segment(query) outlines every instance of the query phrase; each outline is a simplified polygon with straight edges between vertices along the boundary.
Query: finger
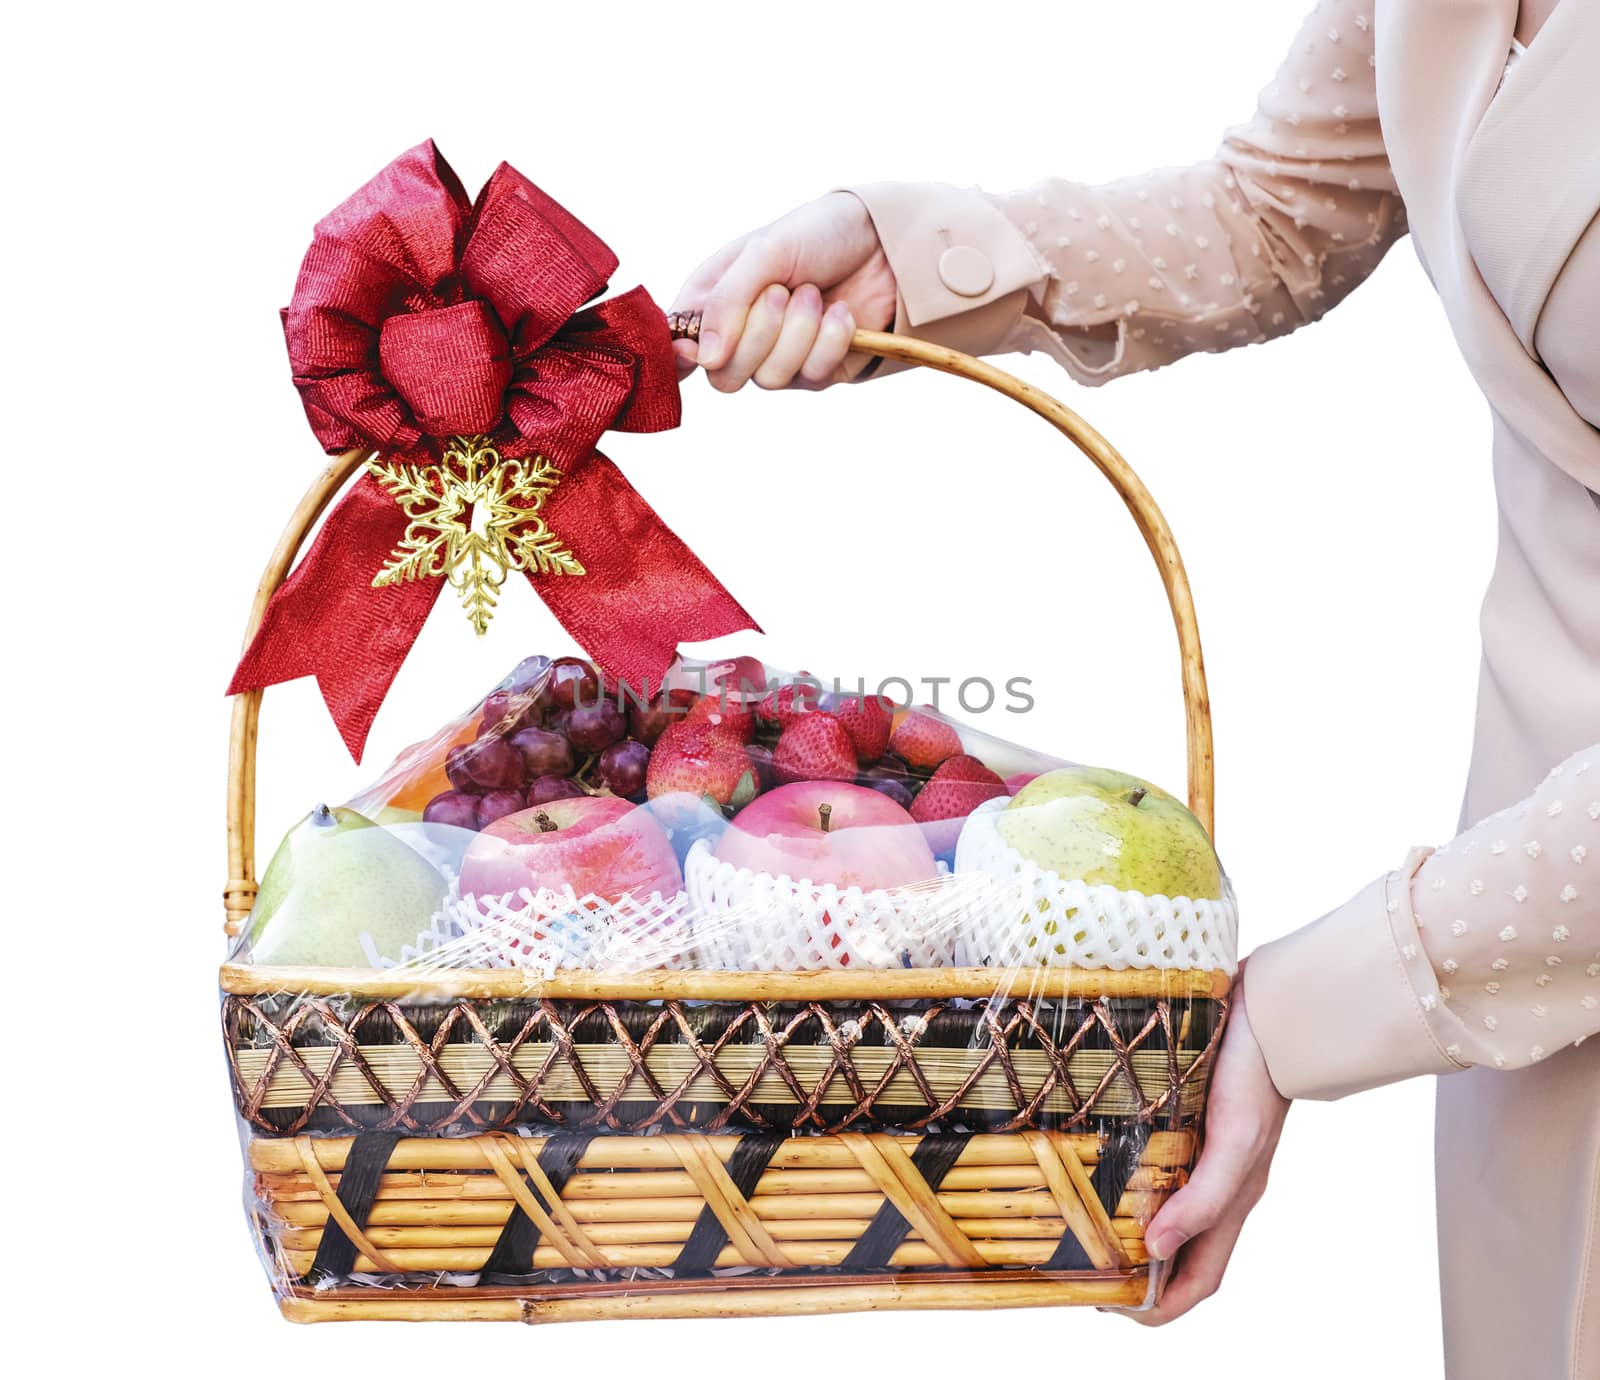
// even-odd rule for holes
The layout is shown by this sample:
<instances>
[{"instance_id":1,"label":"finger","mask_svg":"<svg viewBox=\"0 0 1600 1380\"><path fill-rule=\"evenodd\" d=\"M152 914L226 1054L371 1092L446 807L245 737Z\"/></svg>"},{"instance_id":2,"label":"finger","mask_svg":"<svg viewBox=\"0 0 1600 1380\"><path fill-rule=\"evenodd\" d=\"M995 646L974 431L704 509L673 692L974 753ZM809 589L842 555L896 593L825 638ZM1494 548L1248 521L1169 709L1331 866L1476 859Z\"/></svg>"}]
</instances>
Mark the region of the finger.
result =
<instances>
[{"instance_id":1,"label":"finger","mask_svg":"<svg viewBox=\"0 0 1600 1380\"><path fill-rule=\"evenodd\" d=\"M868 329L892 330L896 317L896 301L893 276L879 271L870 258L828 293L826 300L846 302L850 306L853 320L858 324L865 322ZM853 376L875 356L864 353L850 353L841 368L841 374Z\"/></svg>"},{"instance_id":2,"label":"finger","mask_svg":"<svg viewBox=\"0 0 1600 1380\"><path fill-rule=\"evenodd\" d=\"M725 245L696 268L680 287L668 312L698 312L717 281L742 250L746 236ZM677 376L680 382L689 376L699 364L699 338L674 340Z\"/></svg>"},{"instance_id":3,"label":"finger","mask_svg":"<svg viewBox=\"0 0 1600 1380\"><path fill-rule=\"evenodd\" d=\"M692 311L700 309L711 290L743 250L749 236L743 236L723 246L699 265L683 283L673 301L670 311Z\"/></svg>"},{"instance_id":4,"label":"finger","mask_svg":"<svg viewBox=\"0 0 1600 1380\"><path fill-rule=\"evenodd\" d=\"M781 250L765 237L757 236L747 240L738 255L719 276L706 295L698 341L698 363L709 372L725 367L729 363L745 329L747 318L759 296L770 285L786 285L789 271Z\"/></svg>"},{"instance_id":5,"label":"finger","mask_svg":"<svg viewBox=\"0 0 1600 1380\"><path fill-rule=\"evenodd\" d=\"M732 357L724 366L718 369L707 368L708 380L721 392L735 392L747 382L766 358L778 340L784 321L790 294L784 287L773 284L762 290L747 314ZM702 335L701 356L704 365L705 349Z\"/></svg>"},{"instance_id":6,"label":"finger","mask_svg":"<svg viewBox=\"0 0 1600 1380\"><path fill-rule=\"evenodd\" d=\"M843 366L855 328L848 306L842 302L836 302L823 313L817 337L800 369L800 378L813 387L821 387L841 379Z\"/></svg>"},{"instance_id":7,"label":"finger","mask_svg":"<svg viewBox=\"0 0 1600 1380\"><path fill-rule=\"evenodd\" d=\"M754 382L763 389L777 389L789 386L807 359L820 331L823 312L821 291L814 285L805 284L791 294L777 341L753 375Z\"/></svg>"},{"instance_id":8,"label":"finger","mask_svg":"<svg viewBox=\"0 0 1600 1380\"><path fill-rule=\"evenodd\" d=\"M1185 1248L1174 1276L1168 1283L1158 1304L1150 1309L1128 1314L1136 1321L1147 1326L1160 1326L1175 1320L1215 1293L1219 1288L1236 1245L1249 1209L1230 1213L1224 1221L1197 1237Z\"/></svg>"},{"instance_id":9,"label":"finger","mask_svg":"<svg viewBox=\"0 0 1600 1380\"><path fill-rule=\"evenodd\" d=\"M673 341L673 348L676 360L677 377L681 381L691 374L697 366L698 359L696 341L689 339L681 339Z\"/></svg>"},{"instance_id":10,"label":"finger","mask_svg":"<svg viewBox=\"0 0 1600 1380\"><path fill-rule=\"evenodd\" d=\"M1235 1204L1256 1162L1255 1138L1232 1133L1220 1125L1207 1140L1189 1182L1164 1204L1145 1232L1145 1242L1153 1258L1170 1260L1184 1243L1217 1225Z\"/></svg>"}]
</instances>

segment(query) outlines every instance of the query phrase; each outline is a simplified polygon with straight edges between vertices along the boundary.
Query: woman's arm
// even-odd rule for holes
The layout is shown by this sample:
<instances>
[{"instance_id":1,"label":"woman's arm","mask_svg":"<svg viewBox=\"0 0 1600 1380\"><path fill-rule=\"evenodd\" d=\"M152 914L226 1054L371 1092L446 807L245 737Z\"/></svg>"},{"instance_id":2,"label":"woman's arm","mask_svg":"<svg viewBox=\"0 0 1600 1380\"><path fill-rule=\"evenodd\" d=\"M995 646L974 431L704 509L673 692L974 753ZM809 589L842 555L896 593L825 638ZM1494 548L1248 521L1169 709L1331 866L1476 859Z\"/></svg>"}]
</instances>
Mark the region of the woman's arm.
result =
<instances>
[{"instance_id":1,"label":"woman's arm","mask_svg":"<svg viewBox=\"0 0 1600 1380\"><path fill-rule=\"evenodd\" d=\"M1403 867L1369 886L1341 909L1253 953L1236 983L1236 1018L1228 1023L1208 1102L1206 1143L1191 1179L1155 1216L1145 1236L1152 1254L1168 1258L1184 1246L1175 1279L1157 1308L1136 1317L1149 1325L1170 1322L1216 1290L1246 1217L1262 1194L1290 1097L1334 1098L1416 1075L1449 1073L1472 1066L1515 1071L1600 1033L1600 743L1558 765L1532 795L1435 850L1415 850Z\"/></svg>"},{"instance_id":2,"label":"woman's arm","mask_svg":"<svg viewBox=\"0 0 1600 1380\"><path fill-rule=\"evenodd\" d=\"M1516 1070L1600 1032L1600 743L1560 764L1527 800L1482 822L1438 850L1417 850L1404 865L1316 923L1256 951L1250 965L1252 1023L1276 1085L1288 1097L1333 1098L1421 1073L1449 1073L1472 1065Z\"/></svg>"},{"instance_id":3,"label":"woman's arm","mask_svg":"<svg viewBox=\"0 0 1600 1380\"><path fill-rule=\"evenodd\" d=\"M1053 179L998 197L936 184L882 184L854 189L869 208L899 286L895 327L977 354L1045 348L1084 384L1161 366L1193 352L1213 352L1280 336L1322 316L1366 278L1405 226L1379 129L1369 0L1331 0L1309 16L1249 124L1231 131L1213 160L1097 186Z\"/></svg>"},{"instance_id":4,"label":"woman's arm","mask_svg":"<svg viewBox=\"0 0 1600 1380\"><path fill-rule=\"evenodd\" d=\"M1325 0L1306 22L1250 123L1229 133L1214 159L1097 187L1054 179L1002 197L940 184L877 183L821 198L722 248L689 277L675 305L704 309L701 343L679 345L685 364L702 363L715 386L727 392L754 378L761 387L813 386L859 375L865 360L845 360L854 325L912 333L975 354L1046 348L1081 382L1094 383L1177 359L1280 336L1322 315L1369 274L1405 226L1378 125L1369 0Z\"/></svg>"}]
</instances>

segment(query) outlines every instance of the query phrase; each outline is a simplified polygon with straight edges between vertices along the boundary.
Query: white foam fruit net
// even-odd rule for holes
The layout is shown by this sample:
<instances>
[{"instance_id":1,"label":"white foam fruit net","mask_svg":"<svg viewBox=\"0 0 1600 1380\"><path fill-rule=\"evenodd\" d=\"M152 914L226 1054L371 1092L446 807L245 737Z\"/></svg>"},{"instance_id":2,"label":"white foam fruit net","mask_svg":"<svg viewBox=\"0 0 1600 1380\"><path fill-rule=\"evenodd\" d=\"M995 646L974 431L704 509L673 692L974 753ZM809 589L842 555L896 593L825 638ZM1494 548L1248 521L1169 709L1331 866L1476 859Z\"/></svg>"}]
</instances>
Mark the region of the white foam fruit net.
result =
<instances>
[{"instance_id":1,"label":"white foam fruit net","mask_svg":"<svg viewBox=\"0 0 1600 1380\"><path fill-rule=\"evenodd\" d=\"M485 898L453 898L401 962L421 966L591 970L612 975L683 968L784 972L960 966L1107 969L1237 969L1237 912L1230 889L1221 899L1168 898L1061 878L1023 858L1001 838L994 822L1006 801L997 799L976 810L961 833L953 870L917 886L879 890L835 886L750 871L719 859L706 841L696 842L685 859L685 891L673 896L617 901L546 890Z\"/></svg>"},{"instance_id":2,"label":"white foam fruit net","mask_svg":"<svg viewBox=\"0 0 1600 1380\"><path fill-rule=\"evenodd\" d=\"M704 968L752 971L809 971L850 968L942 967L954 963L960 906L947 876L916 886L879 890L847 888L755 872L719 860L703 840L690 850L685 869L697 965Z\"/></svg>"},{"instance_id":3,"label":"white foam fruit net","mask_svg":"<svg viewBox=\"0 0 1600 1380\"><path fill-rule=\"evenodd\" d=\"M570 890L524 890L497 897L453 897L433 919L432 928L401 956L405 966L464 968L529 968L549 973L564 969L583 969L615 975L694 966L688 898L683 892L667 899L655 893L648 898L625 897L615 902L591 894L579 897Z\"/></svg>"},{"instance_id":4,"label":"white foam fruit net","mask_svg":"<svg viewBox=\"0 0 1600 1380\"><path fill-rule=\"evenodd\" d=\"M1237 966L1237 912L1231 889L1225 882L1222 899L1168 898L1062 878L1025 859L1003 840L994 824L1007 802L1003 799L982 804L966 822L956 850L956 874L993 878L995 889L968 912L960 925L971 963L1004 967L1043 966L1097 969L1221 969L1232 975Z\"/></svg>"}]
</instances>

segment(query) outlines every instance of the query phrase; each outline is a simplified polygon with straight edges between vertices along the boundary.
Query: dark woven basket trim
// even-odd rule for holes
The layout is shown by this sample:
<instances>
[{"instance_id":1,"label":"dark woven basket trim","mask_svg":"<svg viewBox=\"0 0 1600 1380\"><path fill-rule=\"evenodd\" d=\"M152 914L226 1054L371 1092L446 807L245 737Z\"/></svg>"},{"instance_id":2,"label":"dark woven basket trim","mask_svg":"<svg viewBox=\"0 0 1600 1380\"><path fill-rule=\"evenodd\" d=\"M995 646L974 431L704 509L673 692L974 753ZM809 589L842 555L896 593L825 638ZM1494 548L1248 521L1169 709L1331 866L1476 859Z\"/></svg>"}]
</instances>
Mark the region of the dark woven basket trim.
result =
<instances>
[{"instance_id":1,"label":"dark woven basket trim","mask_svg":"<svg viewBox=\"0 0 1600 1380\"><path fill-rule=\"evenodd\" d=\"M867 1270L885 1267L893 1253L904 1242L911 1225L892 1203L885 1201L867 1228L858 1238L841 1264L843 1268ZM911 1157L912 1164L922 1176L931 1190L937 1192L945 1176L959 1158L971 1138L969 1134L954 1133L924 1136Z\"/></svg>"},{"instance_id":2,"label":"dark woven basket trim","mask_svg":"<svg viewBox=\"0 0 1600 1380\"><path fill-rule=\"evenodd\" d=\"M520 1206L514 1206L488 1259L482 1267L483 1283L494 1283L493 1276L524 1277L530 1273L533 1256L540 1235L538 1227L529 1219ZM545 1143L537 1162L558 1194L562 1192L593 1136L591 1132L553 1136ZM551 1205L525 1175L520 1175L535 1200L548 1213Z\"/></svg>"},{"instance_id":3,"label":"dark woven basket trim","mask_svg":"<svg viewBox=\"0 0 1600 1380\"><path fill-rule=\"evenodd\" d=\"M339 1183L337 1197L359 1229L363 1232L385 1168L401 1133L388 1131L365 1131L354 1137ZM358 1249L330 1213L307 1280L313 1280L330 1275L346 1275L354 1268Z\"/></svg>"},{"instance_id":4,"label":"dark woven basket trim","mask_svg":"<svg viewBox=\"0 0 1600 1380\"><path fill-rule=\"evenodd\" d=\"M785 1137L772 1135L746 1135L741 1137L726 1165L727 1173L742 1197L748 1200L753 1196L758 1183ZM709 1205L702 1209L682 1250L674 1263L674 1269L697 1273L710 1270L719 1254L729 1241L727 1232Z\"/></svg>"},{"instance_id":5,"label":"dark woven basket trim","mask_svg":"<svg viewBox=\"0 0 1600 1380\"><path fill-rule=\"evenodd\" d=\"M451 1128L480 1131L524 1124L635 1133L660 1128L715 1133L726 1130L940 1129L952 1119L973 1129L1007 1131L1035 1127L1083 1130L1102 1117L1152 1124L1183 1117L1183 1094L1204 1086L1226 1011L1225 999L1169 998L1050 1002L990 1000L959 1012L940 1002L916 1003L914 1034L903 1009L876 1002L653 1004L620 1002L458 1000L434 1005L296 998L225 997L224 1020L239 1114L272 1135L374 1127L428 1134ZM967 1076L937 1103L919 1057L948 1047L971 1049L975 1055ZM577 1051L585 1040L619 1047L629 1063L626 1076L599 1088ZM408 1086L389 1086L364 1053L373 1044L407 1048L418 1067ZM445 1049L468 1044L480 1046L490 1063L458 1088L439 1062ZM666 1045L687 1047L695 1065L670 1087L662 1086L648 1064L652 1050ZM281 1070L292 1070L308 1085L304 1102L282 1107L261 1105ZM766 1052L760 1067L731 1074L717 1063L724 1052L757 1039ZM1046 1057L1049 1072L1030 1094L1013 1063L1018 1049ZM983 1079L999 1076L1007 1095L1001 1105L969 1108L964 1099ZM787 1060L800 1047L832 1051L829 1068L800 1077ZM884 1044L893 1048L892 1064L864 1080L855 1051ZM1070 1065L1087 1050L1112 1055L1111 1065L1091 1080ZM1165 1078L1140 1084L1134 1058L1165 1054ZM342 1104L334 1084L356 1074L374 1099ZM579 1085L576 1099L551 1100L548 1083L557 1068ZM537 1068L519 1070L513 1062L525 1044L550 1045ZM906 1105L881 1105L886 1088L908 1084L922 1095ZM313 1073L304 1056L307 1049L332 1050L325 1068ZM1197 1061L1180 1070L1175 1030L1190 1030L1183 1046ZM784 1089L776 1101L756 1102L756 1090L777 1079ZM1113 1087L1138 1105L1110 1111L1103 1105ZM247 1078L238 1061L243 1049L257 1056ZM848 1101L823 1104L830 1090L848 1090ZM706 1103L695 1092L710 1085L722 1101Z\"/></svg>"}]
</instances>

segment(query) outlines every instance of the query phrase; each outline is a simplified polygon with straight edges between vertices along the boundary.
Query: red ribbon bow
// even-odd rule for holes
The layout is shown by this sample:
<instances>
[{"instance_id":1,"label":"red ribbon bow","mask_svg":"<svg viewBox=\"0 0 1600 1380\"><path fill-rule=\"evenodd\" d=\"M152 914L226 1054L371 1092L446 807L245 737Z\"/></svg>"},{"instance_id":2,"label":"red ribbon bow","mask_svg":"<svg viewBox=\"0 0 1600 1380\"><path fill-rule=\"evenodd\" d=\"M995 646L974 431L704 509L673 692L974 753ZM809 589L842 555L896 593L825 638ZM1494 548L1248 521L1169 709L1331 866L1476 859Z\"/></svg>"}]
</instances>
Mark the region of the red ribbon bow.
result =
<instances>
[{"instance_id":1,"label":"red ribbon bow","mask_svg":"<svg viewBox=\"0 0 1600 1380\"><path fill-rule=\"evenodd\" d=\"M682 641L698 641L757 625L595 445L606 430L654 432L677 426L682 413L666 316L641 287L582 310L605 286L618 260L594 234L509 165L501 164L474 204L430 140L405 153L318 224L283 319L293 375L313 431L329 454L363 446L407 462L433 462L450 436L486 435L506 460L541 455L563 471L541 514L586 573L528 578L555 616L605 670L637 687L658 683ZM431 577L374 589L371 582L408 526L408 516L370 474L364 474L329 515L316 541L273 599L229 686L230 695L313 674L345 742L358 761L376 712L445 582Z\"/></svg>"}]
</instances>

